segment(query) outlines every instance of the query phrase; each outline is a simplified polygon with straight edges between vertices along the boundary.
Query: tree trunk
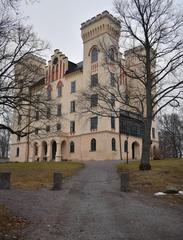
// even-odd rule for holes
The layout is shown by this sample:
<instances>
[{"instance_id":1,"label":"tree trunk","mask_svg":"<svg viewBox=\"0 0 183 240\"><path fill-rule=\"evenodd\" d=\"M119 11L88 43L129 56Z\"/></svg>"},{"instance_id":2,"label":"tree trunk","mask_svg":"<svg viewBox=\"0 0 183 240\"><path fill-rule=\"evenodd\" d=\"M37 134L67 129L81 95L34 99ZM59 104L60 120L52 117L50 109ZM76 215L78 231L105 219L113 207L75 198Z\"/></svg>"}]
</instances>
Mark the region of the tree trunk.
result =
<instances>
[{"instance_id":1,"label":"tree trunk","mask_svg":"<svg viewBox=\"0 0 183 240\"><path fill-rule=\"evenodd\" d=\"M121 134L119 130L119 142L120 156L120 160L122 160L122 152L121 139Z\"/></svg>"},{"instance_id":2,"label":"tree trunk","mask_svg":"<svg viewBox=\"0 0 183 240\"><path fill-rule=\"evenodd\" d=\"M142 155L140 164L139 169L142 170L151 170L150 159L151 140L151 120L149 119L148 118L145 122L144 134L142 144Z\"/></svg>"}]
</instances>

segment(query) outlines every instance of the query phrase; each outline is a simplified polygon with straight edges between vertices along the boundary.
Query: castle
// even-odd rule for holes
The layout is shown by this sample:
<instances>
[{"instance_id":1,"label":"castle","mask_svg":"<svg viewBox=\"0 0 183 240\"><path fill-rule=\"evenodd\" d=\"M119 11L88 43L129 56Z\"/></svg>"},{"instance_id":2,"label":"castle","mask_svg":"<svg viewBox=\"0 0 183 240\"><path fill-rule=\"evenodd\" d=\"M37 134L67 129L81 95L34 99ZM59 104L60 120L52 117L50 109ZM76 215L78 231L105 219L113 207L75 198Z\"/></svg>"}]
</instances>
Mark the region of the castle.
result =
<instances>
[{"instance_id":1,"label":"castle","mask_svg":"<svg viewBox=\"0 0 183 240\"><path fill-rule=\"evenodd\" d=\"M101 81L105 82L109 78L102 64L103 59L99 44L100 41L105 41L105 44L110 47L114 44L118 43L120 35L120 22L108 12L104 12L81 24L81 34L83 42L83 61L78 63L72 62L62 53L57 48L46 66L45 60L38 58L34 60L40 63L41 67L46 70L43 76L36 82L34 88L38 91L46 91L50 100L54 100L54 106L49 109L49 114L52 110L56 112L56 116L48 116L45 131L39 131L39 114L37 111L37 131L29 136L20 138L14 135L11 136L11 140L10 157L11 161L48 161L53 160L57 161L66 160L116 160L120 159L119 142L121 145L123 159L140 159L141 154L142 142L141 132L131 131L133 127L133 121L128 120L130 132L126 131L125 124L121 127L118 120L112 116L108 118L95 115L89 117L79 113L77 103L78 93L85 90L91 85ZM158 144L157 123L155 118L152 124L152 132L151 136L152 140L152 150L158 149ZM131 58L130 50L126 55L127 60ZM125 87L125 82L123 78L121 83L121 88ZM135 83L131 81L129 85L133 87ZM122 127L122 131L119 138L119 131ZM16 119L13 124L19 124ZM127 118L132 119L129 113Z\"/></svg>"}]
</instances>

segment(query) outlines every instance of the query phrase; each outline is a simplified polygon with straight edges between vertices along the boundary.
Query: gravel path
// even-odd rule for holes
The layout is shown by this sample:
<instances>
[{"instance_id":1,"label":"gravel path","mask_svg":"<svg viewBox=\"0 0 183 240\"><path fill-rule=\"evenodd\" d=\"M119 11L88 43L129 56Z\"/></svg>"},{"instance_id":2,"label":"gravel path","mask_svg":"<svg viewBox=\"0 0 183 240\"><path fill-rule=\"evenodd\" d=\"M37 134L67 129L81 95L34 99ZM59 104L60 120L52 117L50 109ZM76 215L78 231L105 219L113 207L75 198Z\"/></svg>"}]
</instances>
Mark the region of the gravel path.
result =
<instances>
[{"instance_id":1,"label":"gravel path","mask_svg":"<svg viewBox=\"0 0 183 240\"><path fill-rule=\"evenodd\" d=\"M9 191L0 190L0 203L4 203L14 211L14 213L29 219L32 224L24 231L24 240L110 240L183 240L183 211L180 206L173 207L152 197L152 198L135 193L123 193L119 191L119 177L117 176L115 166L119 162L115 161L102 161L98 162L92 161L86 162L86 168L64 183L63 190L59 191L52 191L48 189L43 189L36 191L29 191L13 189Z\"/></svg>"}]
</instances>

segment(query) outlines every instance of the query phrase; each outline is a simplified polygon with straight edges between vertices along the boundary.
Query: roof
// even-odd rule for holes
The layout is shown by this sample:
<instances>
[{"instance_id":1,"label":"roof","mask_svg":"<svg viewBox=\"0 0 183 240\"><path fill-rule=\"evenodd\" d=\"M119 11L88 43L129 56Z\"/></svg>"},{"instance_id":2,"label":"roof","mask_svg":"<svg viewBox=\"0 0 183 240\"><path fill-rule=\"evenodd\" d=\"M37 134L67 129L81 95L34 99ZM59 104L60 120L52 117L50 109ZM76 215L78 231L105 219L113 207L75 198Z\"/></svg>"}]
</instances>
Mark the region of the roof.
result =
<instances>
[{"instance_id":1,"label":"roof","mask_svg":"<svg viewBox=\"0 0 183 240\"><path fill-rule=\"evenodd\" d=\"M69 61L68 64L68 71L67 69L66 74L69 74L76 71L84 69L83 68L83 61L80 62L76 64L72 62Z\"/></svg>"}]
</instances>

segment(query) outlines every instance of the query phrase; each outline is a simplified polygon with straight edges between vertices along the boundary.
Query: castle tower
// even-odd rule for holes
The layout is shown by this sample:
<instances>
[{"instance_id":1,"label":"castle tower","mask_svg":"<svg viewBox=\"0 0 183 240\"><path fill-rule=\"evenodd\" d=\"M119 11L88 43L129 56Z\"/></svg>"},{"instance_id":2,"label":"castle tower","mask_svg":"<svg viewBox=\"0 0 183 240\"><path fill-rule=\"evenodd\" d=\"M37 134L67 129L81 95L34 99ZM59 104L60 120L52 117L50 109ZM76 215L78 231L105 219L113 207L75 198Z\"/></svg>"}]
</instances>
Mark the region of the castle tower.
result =
<instances>
[{"instance_id":1,"label":"castle tower","mask_svg":"<svg viewBox=\"0 0 183 240\"><path fill-rule=\"evenodd\" d=\"M83 42L83 76L85 87L88 86L85 84L90 83L91 76L98 74L98 78L103 78L103 66L101 69L101 63L104 61L103 56L103 47L108 50L113 47L119 46L118 45L120 34L120 22L107 11L105 11L100 14L81 24L81 34Z\"/></svg>"}]
</instances>

